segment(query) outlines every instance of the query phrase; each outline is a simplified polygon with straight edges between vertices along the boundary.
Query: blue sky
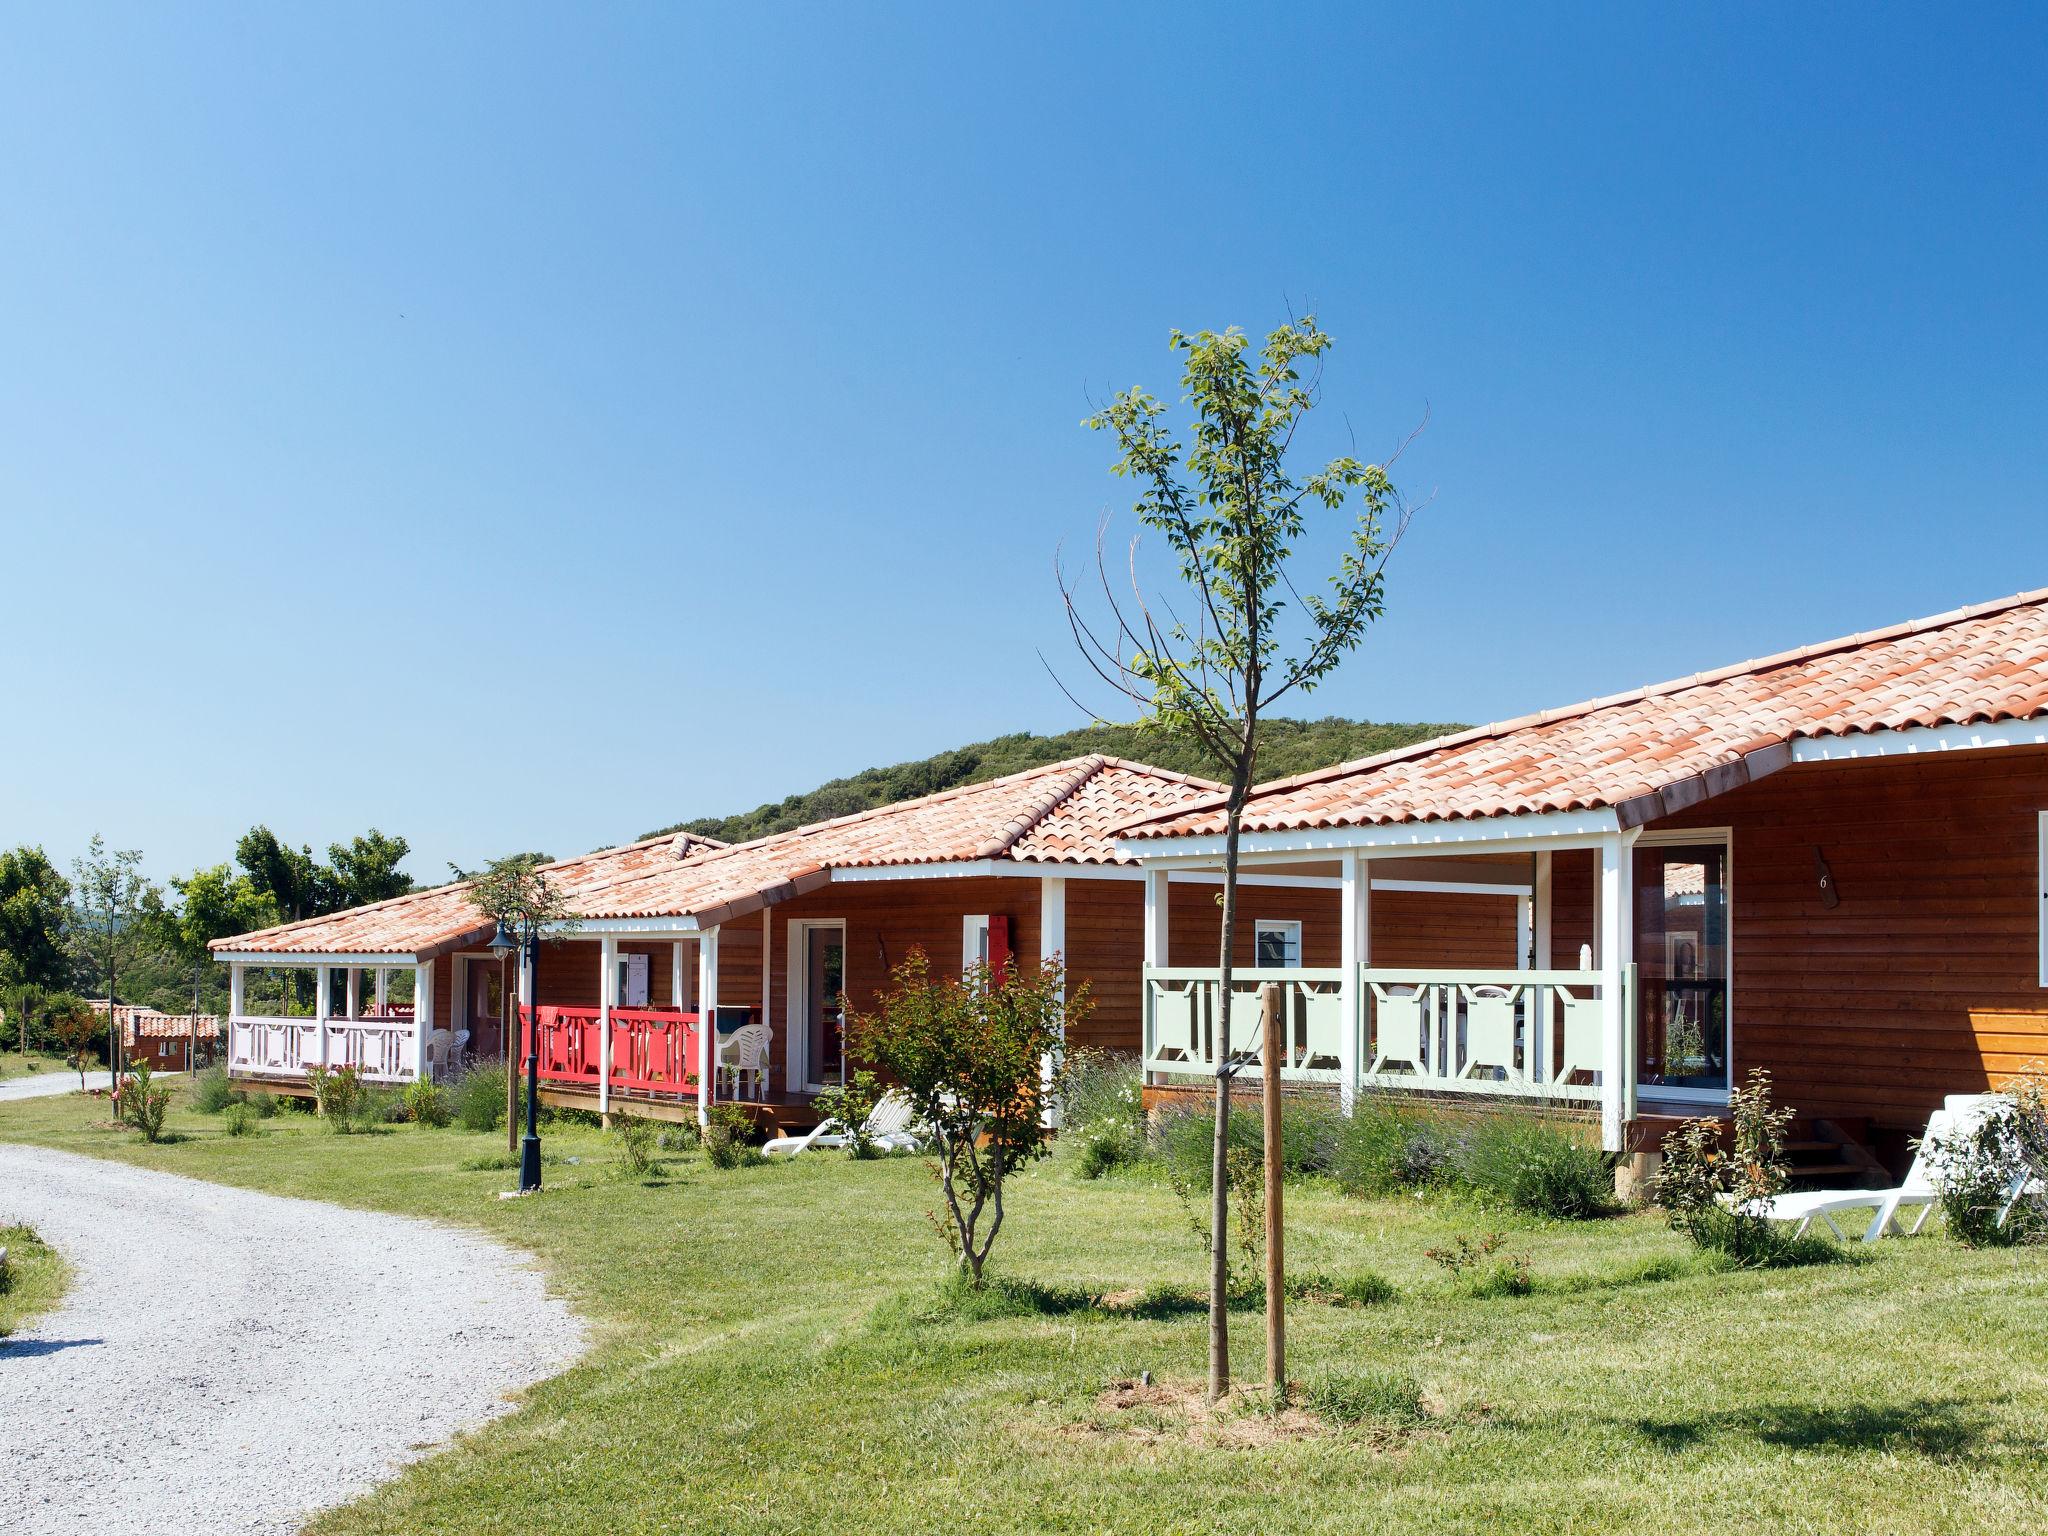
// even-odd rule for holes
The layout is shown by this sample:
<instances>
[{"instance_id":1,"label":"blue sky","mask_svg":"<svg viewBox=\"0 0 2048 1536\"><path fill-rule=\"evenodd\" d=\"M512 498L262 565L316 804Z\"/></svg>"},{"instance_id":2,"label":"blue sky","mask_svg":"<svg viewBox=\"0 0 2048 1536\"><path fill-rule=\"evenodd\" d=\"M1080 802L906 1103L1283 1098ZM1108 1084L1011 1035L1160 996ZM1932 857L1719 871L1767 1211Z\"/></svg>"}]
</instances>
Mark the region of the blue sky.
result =
<instances>
[{"instance_id":1,"label":"blue sky","mask_svg":"<svg viewBox=\"0 0 2048 1536\"><path fill-rule=\"evenodd\" d=\"M2048 17L2025 8L1655 7L1086 7L460 7L18 7L0 65L0 596L9 644L0 833L68 859L96 828L163 875L221 858L252 821L318 846L374 823L413 840L417 876L521 846L568 853L1003 731L1080 724L1035 659L1066 652L1050 560L1130 499L1080 417L1110 387L1174 388L1169 329L1271 324L1311 306L1337 338L1313 450L1381 452L1429 413L1398 479L1431 503L1392 567L1388 620L1301 713L1491 720L2048 582Z\"/></svg>"}]
</instances>

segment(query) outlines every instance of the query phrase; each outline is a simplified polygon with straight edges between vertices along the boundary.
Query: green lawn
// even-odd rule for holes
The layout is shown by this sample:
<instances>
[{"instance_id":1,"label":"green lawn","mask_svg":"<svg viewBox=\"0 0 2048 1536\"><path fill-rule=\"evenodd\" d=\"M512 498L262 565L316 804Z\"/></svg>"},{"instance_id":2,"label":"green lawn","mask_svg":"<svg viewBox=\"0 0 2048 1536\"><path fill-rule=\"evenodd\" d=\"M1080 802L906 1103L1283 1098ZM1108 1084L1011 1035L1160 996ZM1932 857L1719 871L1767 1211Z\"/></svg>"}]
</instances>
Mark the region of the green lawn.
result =
<instances>
[{"instance_id":1,"label":"green lawn","mask_svg":"<svg viewBox=\"0 0 2048 1536\"><path fill-rule=\"evenodd\" d=\"M72 1070L63 1055L34 1050L26 1054L10 1049L0 1050L0 1081L17 1080L23 1077Z\"/></svg>"},{"instance_id":2,"label":"green lawn","mask_svg":"<svg viewBox=\"0 0 2048 1536\"><path fill-rule=\"evenodd\" d=\"M40 1241L33 1229L20 1225L0 1224L0 1249L6 1250L6 1266L0 1273L0 1339L11 1335L35 1316L51 1308L60 1300L69 1275L61 1256Z\"/></svg>"},{"instance_id":3,"label":"green lawn","mask_svg":"<svg viewBox=\"0 0 2048 1536\"><path fill-rule=\"evenodd\" d=\"M1649 1216L1553 1227L1417 1200L1362 1202L1319 1190L1293 1196L1290 1246L1297 1269L1381 1273L1399 1288L1392 1303L1358 1310L1298 1303L1291 1338L1298 1378L1337 1370L1406 1373L1423 1389L1428 1417L1292 1438L1249 1415L1228 1431L1193 1429L1173 1410L1101 1406L1104 1388L1145 1371L1170 1384L1201 1376L1203 1323L1081 1313L974 1321L918 1319L943 1269L925 1214L936 1192L918 1161L856 1164L826 1153L783 1165L719 1173L688 1156L652 1186L614 1180L606 1138L587 1129L551 1136L547 1196L500 1203L507 1174L460 1165L503 1148L502 1138L415 1129L344 1139L287 1116L260 1138L226 1139L217 1121L175 1113L184 1142L155 1148L89 1123L105 1110L65 1099L0 1106L0 1133L244 1185L465 1222L539 1253L560 1289L598 1325L589 1362L533 1392L523 1408L312 1528L318 1532L797 1532L1736 1531L2007 1532L2047 1526L2048 1254L1966 1251L1940 1237L1884 1243L1868 1262L1775 1273L1717 1273ZM1203 1266L1171 1191L1136 1179L1087 1184L1053 1163L1018 1183L998 1260L1011 1275L1099 1292L1198 1279ZM1453 1293L1424 1249L1492 1226L1532 1260L1538 1294L1481 1301ZM1257 1376L1260 1325L1246 1313L1235 1330L1241 1371Z\"/></svg>"}]
</instances>

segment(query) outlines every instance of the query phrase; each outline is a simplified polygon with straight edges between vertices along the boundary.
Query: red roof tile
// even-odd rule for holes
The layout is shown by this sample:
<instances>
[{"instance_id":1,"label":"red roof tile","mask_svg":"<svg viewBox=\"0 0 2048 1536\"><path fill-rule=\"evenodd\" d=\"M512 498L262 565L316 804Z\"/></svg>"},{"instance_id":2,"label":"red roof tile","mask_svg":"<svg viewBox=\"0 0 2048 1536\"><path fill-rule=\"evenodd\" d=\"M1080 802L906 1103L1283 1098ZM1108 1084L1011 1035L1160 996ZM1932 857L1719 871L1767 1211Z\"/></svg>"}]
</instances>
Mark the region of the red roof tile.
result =
<instances>
[{"instance_id":1,"label":"red roof tile","mask_svg":"<svg viewBox=\"0 0 2048 1536\"><path fill-rule=\"evenodd\" d=\"M1477 729L1257 787L1242 822L1247 831L1299 830L1613 807L1632 825L1732 786L1783 761L1785 745L1796 739L2033 718L2048 713L2048 589ZM1214 836L1225 830L1220 799L1193 812L1156 816L1124 829L1125 837Z\"/></svg>"},{"instance_id":2,"label":"red roof tile","mask_svg":"<svg viewBox=\"0 0 2048 1536\"><path fill-rule=\"evenodd\" d=\"M577 916L588 919L694 917L705 926L769 905L825 882L831 869L994 860L1054 864L1129 863L1114 846L1116 829L1138 818L1201 802L1220 790L1214 783L1112 758L1090 755L730 846L697 844L681 852L669 837L567 860L547 868ZM325 917L215 942L214 949L234 953L295 954L351 953L428 954L482 941L491 931L458 883Z\"/></svg>"}]
</instances>

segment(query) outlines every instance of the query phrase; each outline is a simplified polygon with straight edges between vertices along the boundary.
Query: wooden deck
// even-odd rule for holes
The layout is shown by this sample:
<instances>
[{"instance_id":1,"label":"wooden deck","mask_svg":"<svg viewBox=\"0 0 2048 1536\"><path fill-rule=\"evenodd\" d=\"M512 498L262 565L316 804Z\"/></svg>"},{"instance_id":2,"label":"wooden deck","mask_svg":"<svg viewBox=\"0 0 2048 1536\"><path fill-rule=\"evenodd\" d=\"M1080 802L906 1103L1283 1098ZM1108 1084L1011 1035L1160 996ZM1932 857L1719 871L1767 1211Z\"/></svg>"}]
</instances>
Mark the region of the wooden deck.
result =
<instances>
[{"instance_id":1,"label":"wooden deck","mask_svg":"<svg viewBox=\"0 0 2048 1536\"><path fill-rule=\"evenodd\" d=\"M820 1119L808 1095L770 1093L754 1099L721 1099L716 1102L736 1104L774 1134L791 1134L815 1128ZM611 1106L645 1118L672 1123L695 1122L698 1106L695 1096L656 1095L615 1091L611 1096ZM538 1097L543 1106L597 1113L599 1100L596 1087L541 1083Z\"/></svg>"}]
</instances>

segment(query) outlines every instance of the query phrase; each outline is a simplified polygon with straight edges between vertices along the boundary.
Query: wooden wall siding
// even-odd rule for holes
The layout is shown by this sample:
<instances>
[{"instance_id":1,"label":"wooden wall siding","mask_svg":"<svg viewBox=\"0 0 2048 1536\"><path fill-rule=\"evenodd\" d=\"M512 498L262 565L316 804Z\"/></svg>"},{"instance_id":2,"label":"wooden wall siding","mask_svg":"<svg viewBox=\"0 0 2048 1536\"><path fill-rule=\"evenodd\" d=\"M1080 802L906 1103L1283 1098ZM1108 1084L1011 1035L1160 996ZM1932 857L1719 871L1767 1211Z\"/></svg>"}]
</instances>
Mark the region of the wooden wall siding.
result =
<instances>
[{"instance_id":1,"label":"wooden wall siding","mask_svg":"<svg viewBox=\"0 0 2048 1536\"><path fill-rule=\"evenodd\" d=\"M1946 1093L1983 1090L2048 1054L2048 997L2038 977L2037 813L2048 808L2048 750L2013 749L1794 767L1655 825L1733 828L1734 1067L1738 1079L1755 1065L1771 1069L1783 1100L1803 1114L1867 1115L1884 1127L1919 1129ZM1814 847L1823 849L1841 900L1832 911L1820 902Z\"/></svg>"},{"instance_id":2,"label":"wooden wall siding","mask_svg":"<svg viewBox=\"0 0 2048 1536\"><path fill-rule=\"evenodd\" d=\"M1394 891L1375 891L1372 895L1372 960L1375 965L1516 969L1517 899L1512 896Z\"/></svg>"},{"instance_id":3,"label":"wooden wall siding","mask_svg":"<svg viewBox=\"0 0 2048 1536\"><path fill-rule=\"evenodd\" d=\"M1598 855L1593 849L1560 850L1552 854L1551 907L1551 968L1571 971L1579 968L1581 947L1595 944L1596 928L1594 906Z\"/></svg>"},{"instance_id":4,"label":"wooden wall siding","mask_svg":"<svg viewBox=\"0 0 2048 1536\"><path fill-rule=\"evenodd\" d=\"M454 961L452 956L444 955L432 960L431 1003L433 1028L451 1029L454 1015L453 984Z\"/></svg>"},{"instance_id":5,"label":"wooden wall siding","mask_svg":"<svg viewBox=\"0 0 2048 1536\"><path fill-rule=\"evenodd\" d=\"M1240 885L1238 897L1238 918L1233 947L1233 965L1249 967L1256 963L1255 923L1260 920L1298 921L1302 922L1302 964L1308 967L1335 967L1341 963L1340 896L1336 889ZM1219 961L1221 936L1220 883L1169 883L1168 957L1173 966L1214 967ZM1142 964L1142 935L1139 949L1133 950L1134 964Z\"/></svg>"},{"instance_id":6,"label":"wooden wall siding","mask_svg":"<svg viewBox=\"0 0 2048 1536\"><path fill-rule=\"evenodd\" d=\"M1133 1055L1140 1049L1142 1029L1143 884L1136 880L1069 879L1066 886L1066 962L1070 978L1089 980L1093 1008L1088 1018L1068 1034L1071 1045Z\"/></svg>"}]
</instances>

